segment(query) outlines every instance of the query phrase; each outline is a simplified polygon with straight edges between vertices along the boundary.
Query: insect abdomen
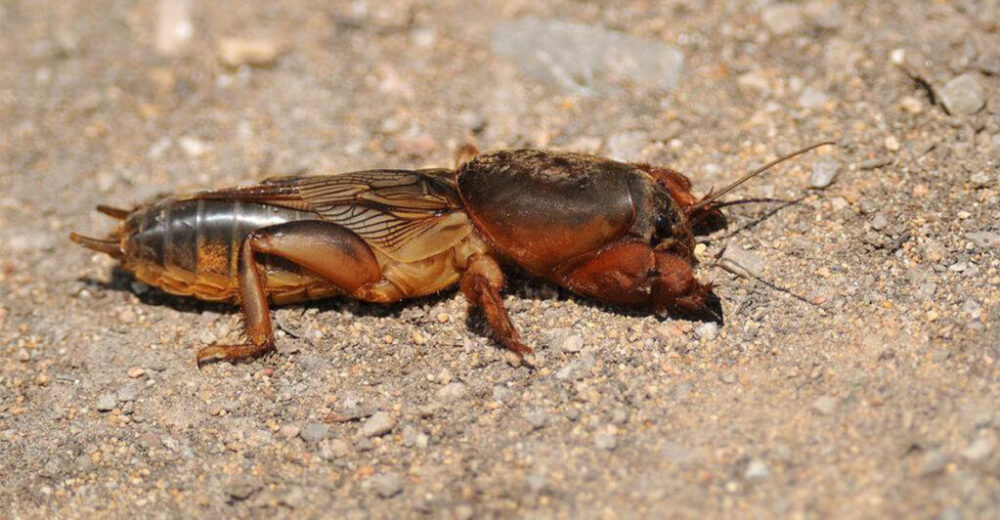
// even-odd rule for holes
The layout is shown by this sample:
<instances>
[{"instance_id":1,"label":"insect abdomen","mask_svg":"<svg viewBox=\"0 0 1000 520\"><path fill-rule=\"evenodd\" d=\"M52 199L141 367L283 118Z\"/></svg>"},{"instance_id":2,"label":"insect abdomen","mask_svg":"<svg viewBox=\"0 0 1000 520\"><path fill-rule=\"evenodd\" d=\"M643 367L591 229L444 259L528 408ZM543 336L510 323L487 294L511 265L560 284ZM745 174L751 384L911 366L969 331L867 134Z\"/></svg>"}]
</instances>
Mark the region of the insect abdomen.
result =
<instances>
[{"instance_id":1,"label":"insect abdomen","mask_svg":"<svg viewBox=\"0 0 1000 520\"><path fill-rule=\"evenodd\" d=\"M253 230L287 222L317 218L313 213L263 204L234 201L202 199L180 200L172 199L138 211L130 215L125 223L125 238L122 245L124 266L140 280L175 294L188 295L211 301L235 301L237 293L238 255L241 244ZM262 255L260 260L267 269L269 291L276 300L288 301L322 296L310 293L310 289L319 289L316 278L295 265L280 258Z\"/></svg>"}]
</instances>

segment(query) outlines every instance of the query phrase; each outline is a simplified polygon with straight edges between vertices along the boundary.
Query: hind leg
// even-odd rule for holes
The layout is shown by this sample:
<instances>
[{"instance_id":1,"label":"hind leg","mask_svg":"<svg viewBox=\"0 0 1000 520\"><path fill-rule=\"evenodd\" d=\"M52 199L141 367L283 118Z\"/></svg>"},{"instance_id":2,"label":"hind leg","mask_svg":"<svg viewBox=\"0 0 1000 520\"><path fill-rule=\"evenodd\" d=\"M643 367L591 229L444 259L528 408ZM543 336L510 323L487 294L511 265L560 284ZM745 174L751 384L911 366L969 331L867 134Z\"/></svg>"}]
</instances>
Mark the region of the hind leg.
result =
<instances>
[{"instance_id":1,"label":"hind leg","mask_svg":"<svg viewBox=\"0 0 1000 520\"><path fill-rule=\"evenodd\" d=\"M265 284L266 280L264 266L258 262L256 254L268 254L286 259L326 279L347 294L351 294L364 285L373 283L381 278L381 270L374 254L363 240L348 229L332 223L320 221L296 221L258 229L245 239L239 252L238 273L238 288L248 343L233 345L214 345L198 350L197 364L218 360L234 361L263 354L275 348Z\"/></svg>"}]
</instances>

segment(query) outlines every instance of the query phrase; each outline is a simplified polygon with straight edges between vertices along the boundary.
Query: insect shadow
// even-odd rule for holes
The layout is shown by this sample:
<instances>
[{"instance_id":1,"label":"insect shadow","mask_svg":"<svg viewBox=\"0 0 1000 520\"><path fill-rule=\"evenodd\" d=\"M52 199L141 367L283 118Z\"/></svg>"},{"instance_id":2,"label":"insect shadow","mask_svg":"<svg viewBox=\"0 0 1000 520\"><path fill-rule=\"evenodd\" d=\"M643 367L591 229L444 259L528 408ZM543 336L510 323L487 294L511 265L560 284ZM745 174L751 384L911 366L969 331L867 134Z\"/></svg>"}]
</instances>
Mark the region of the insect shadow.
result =
<instances>
[{"instance_id":1,"label":"insect shadow","mask_svg":"<svg viewBox=\"0 0 1000 520\"><path fill-rule=\"evenodd\" d=\"M149 287L146 291L136 292L132 286L137 280L132 274L116 265L112 270L110 281L100 280L87 276L77 279L86 285L103 290L133 294L142 304L159 307L168 307L180 312L199 313L209 311L224 315L239 314L239 309L228 302L211 302L168 293L155 287ZM275 308L315 308L321 311L349 310L353 315L377 317L399 316L407 307L432 305L453 295L454 291L446 291L439 293L388 304L368 303L344 297L332 297L324 299L276 305Z\"/></svg>"},{"instance_id":2,"label":"insect shadow","mask_svg":"<svg viewBox=\"0 0 1000 520\"><path fill-rule=\"evenodd\" d=\"M142 304L159 307L168 307L179 312L198 314L205 312L227 315L240 312L230 304L222 302L208 302L170 294L153 287L138 293L132 288L136 280L132 274L117 266L112 269L110 280L106 281L87 276L79 278L80 283L105 291L134 294ZM643 318L651 315L648 311L624 306L620 306L577 295L553 284L542 281L516 268L509 272L507 293L522 299L571 301L606 313L628 318ZM334 297L321 300L280 305L279 308L314 308L322 312L342 312L346 310L355 316L368 317L400 317L407 308L431 307L455 296L457 288L426 296L388 304L360 302L346 297ZM677 319L725 324L721 300L714 292L710 292L708 303L704 312L676 312L656 314L657 321ZM482 314L471 309L464 320L468 330L477 336L492 340L493 334ZM298 331L289 330L278 320L275 325L294 337L299 337ZM503 344L497 343L496 348L503 350Z\"/></svg>"}]
</instances>

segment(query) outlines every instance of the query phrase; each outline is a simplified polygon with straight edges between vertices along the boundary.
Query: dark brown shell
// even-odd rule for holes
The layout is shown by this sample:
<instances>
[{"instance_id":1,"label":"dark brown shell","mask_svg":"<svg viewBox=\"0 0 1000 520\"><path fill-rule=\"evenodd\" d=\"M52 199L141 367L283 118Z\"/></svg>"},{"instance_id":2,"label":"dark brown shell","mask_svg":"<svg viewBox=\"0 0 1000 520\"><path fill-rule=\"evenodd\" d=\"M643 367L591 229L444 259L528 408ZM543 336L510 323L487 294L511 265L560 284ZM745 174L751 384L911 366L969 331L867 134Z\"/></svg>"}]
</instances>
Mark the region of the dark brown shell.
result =
<instances>
[{"instance_id":1,"label":"dark brown shell","mask_svg":"<svg viewBox=\"0 0 1000 520\"><path fill-rule=\"evenodd\" d=\"M653 180L633 165L580 154L543 152L531 150L516 150L481 154L462 165L458 170L457 184L467 212L476 227L499 252L536 275L548 277L557 267L601 248L626 234L635 234L637 240L650 241L656 205Z\"/></svg>"}]
</instances>

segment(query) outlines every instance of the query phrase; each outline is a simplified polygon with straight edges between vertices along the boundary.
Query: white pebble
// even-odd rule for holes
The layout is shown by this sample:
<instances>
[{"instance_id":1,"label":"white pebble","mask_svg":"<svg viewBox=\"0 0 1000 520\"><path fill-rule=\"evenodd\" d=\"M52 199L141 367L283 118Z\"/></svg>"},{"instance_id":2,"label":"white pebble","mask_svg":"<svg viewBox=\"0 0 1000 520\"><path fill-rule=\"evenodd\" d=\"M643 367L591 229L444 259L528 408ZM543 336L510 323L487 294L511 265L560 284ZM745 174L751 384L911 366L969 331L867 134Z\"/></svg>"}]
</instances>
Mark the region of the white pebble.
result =
<instances>
[{"instance_id":1,"label":"white pebble","mask_svg":"<svg viewBox=\"0 0 1000 520\"><path fill-rule=\"evenodd\" d=\"M717 338L719 331L718 323L712 322L704 322L697 326L694 332L697 337L704 340L711 341Z\"/></svg>"},{"instance_id":2,"label":"white pebble","mask_svg":"<svg viewBox=\"0 0 1000 520\"><path fill-rule=\"evenodd\" d=\"M385 435L392 431L395 426L396 422L392 416L385 412L380 411L372 415L364 424L362 428L362 434L366 437L376 437Z\"/></svg>"},{"instance_id":3,"label":"white pebble","mask_svg":"<svg viewBox=\"0 0 1000 520\"><path fill-rule=\"evenodd\" d=\"M388 473L374 476L371 480L373 487L378 495L382 498L390 498L398 494L402 491L403 483L401 478L396 473Z\"/></svg>"},{"instance_id":4,"label":"white pebble","mask_svg":"<svg viewBox=\"0 0 1000 520\"><path fill-rule=\"evenodd\" d=\"M224 64L231 67L238 67L242 65L247 65L261 67L273 64L278 54L278 46L271 41L259 39L225 38L219 42L218 52L220 61Z\"/></svg>"},{"instance_id":5,"label":"white pebble","mask_svg":"<svg viewBox=\"0 0 1000 520\"><path fill-rule=\"evenodd\" d=\"M754 458L749 463L744 473L744 477L748 479L762 479L770 475L769 469L765 462L759 458Z\"/></svg>"}]
</instances>

